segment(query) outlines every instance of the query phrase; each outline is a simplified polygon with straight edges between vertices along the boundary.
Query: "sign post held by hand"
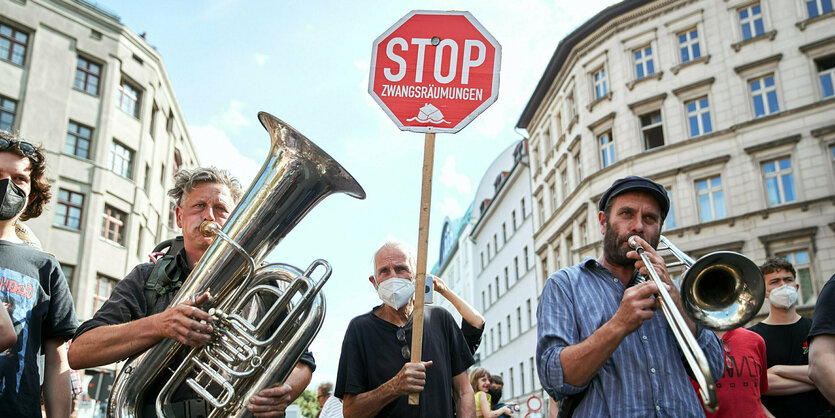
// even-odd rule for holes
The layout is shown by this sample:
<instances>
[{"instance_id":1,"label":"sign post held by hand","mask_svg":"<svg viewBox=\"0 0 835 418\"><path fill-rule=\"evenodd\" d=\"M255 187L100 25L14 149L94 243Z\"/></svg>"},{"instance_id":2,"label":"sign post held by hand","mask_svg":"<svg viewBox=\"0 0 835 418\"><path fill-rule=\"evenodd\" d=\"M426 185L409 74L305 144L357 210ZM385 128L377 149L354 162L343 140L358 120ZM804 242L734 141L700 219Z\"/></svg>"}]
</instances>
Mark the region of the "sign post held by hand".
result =
<instances>
[{"instance_id":1,"label":"sign post held by hand","mask_svg":"<svg viewBox=\"0 0 835 418\"><path fill-rule=\"evenodd\" d=\"M468 11L411 11L376 39L373 44L368 92L401 130L425 133L424 164L423 162L416 276L416 295L414 311L411 353L411 362L420 362L422 358L423 322L424 300L422 296L425 283L434 153L435 132L455 133L461 130L498 98L501 47L495 39ZM418 405L419 393L411 393L408 404Z\"/></svg>"}]
</instances>

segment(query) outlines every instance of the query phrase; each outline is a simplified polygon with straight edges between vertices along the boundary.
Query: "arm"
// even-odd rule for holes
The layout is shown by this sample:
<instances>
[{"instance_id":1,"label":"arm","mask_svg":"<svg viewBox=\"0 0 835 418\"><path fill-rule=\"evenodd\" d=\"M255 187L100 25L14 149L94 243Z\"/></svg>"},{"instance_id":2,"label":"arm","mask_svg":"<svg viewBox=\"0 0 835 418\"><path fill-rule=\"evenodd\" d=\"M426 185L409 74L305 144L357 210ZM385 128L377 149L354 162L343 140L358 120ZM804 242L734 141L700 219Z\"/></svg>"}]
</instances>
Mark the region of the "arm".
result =
<instances>
[{"instance_id":1,"label":"arm","mask_svg":"<svg viewBox=\"0 0 835 418\"><path fill-rule=\"evenodd\" d=\"M452 378L452 387L453 399L456 406L457 417L466 418L475 418L476 414L473 390L468 380L468 376L466 370ZM484 398L480 401L483 408L490 408L489 403L486 398L486 396L483 392L478 393Z\"/></svg>"},{"instance_id":2,"label":"arm","mask_svg":"<svg viewBox=\"0 0 835 418\"><path fill-rule=\"evenodd\" d=\"M779 376L786 379L794 380L812 385L815 385L809 377L809 365L775 365L768 369L768 372Z\"/></svg>"},{"instance_id":3,"label":"arm","mask_svg":"<svg viewBox=\"0 0 835 418\"><path fill-rule=\"evenodd\" d=\"M436 276L432 276L434 289L451 303L466 322L476 328L481 328L485 322L484 317L470 305L465 301L459 297L456 293L446 286L445 282L441 278Z\"/></svg>"},{"instance_id":4,"label":"arm","mask_svg":"<svg viewBox=\"0 0 835 418\"><path fill-rule=\"evenodd\" d=\"M835 404L835 335L827 334L821 334L814 337L810 346L809 365L809 377L831 404Z\"/></svg>"},{"instance_id":5,"label":"arm","mask_svg":"<svg viewBox=\"0 0 835 418\"><path fill-rule=\"evenodd\" d=\"M773 371L774 368L779 366L772 366L767 373L769 391L763 393L771 396L790 395L808 391L815 389L815 385L806 382L785 377ZM808 366L788 366L791 367L802 367L806 368Z\"/></svg>"},{"instance_id":6,"label":"arm","mask_svg":"<svg viewBox=\"0 0 835 418\"><path fill-rule=\"evenodd\" d=\"M387 405L401 396L422 391L425 385L426 374L425 370L432 365L431 361L417 363L406 363L394 377L385 383L370 391L357 394L347 393L343 394L343 417L372 417L376 415ZM474 401L472 394L470 398Z\"/></svg>"},{"instance_id":7,"label":"arm","mask_svg":"<svg viewBox=\"0 0 835 418\"><path fill-rule=\"evenodd\" d=\"M254 417L279 417L284 416L285 409L302 393L310 382L312 377L312 371L308 365L301 363L297 363L290 375L283 384L277 383L260 391L257 395L250 399L251 404L247 406L247 410L251 411Z\"/></svg>"},{"instance_id":8,"label":"arm","mask_svg":"<svg viewBox=\"0 0 835 418\"><path fill-rule=\"evenodd\" d=\"M17 340L17 336L9 315L7 309L3 308L0 313L0 351L4 351L13 346Z\"/></svg>"},{"instance_id":9,"label":"arm","mask_svg":"<svg viewBox=\"0 0 835 418\"><path fill-rule=\"evenodd\" d=\"M766 417L767 418L775 418L773 414L770 413L767 408L763 405L762 404L762 408Z\"/></svg>"},{"instance_id":10,"label":"arm","mask_svg":"<svg viewBox=\"0 0 835 418\"><path fill-rule=\"evenodd\" d=\"M72 399L72 391L70 381L70 368L67 359L67 353L64 346L65 339L60 338L51 338L44 341L44 351L45 357L44 370L43 393L45 408L47 417L66 417L70 415Z\"/></svg>"},{"instance_id":11,"label":"arm","mask_svg":"<svg viewBox=\"0 0 835 418\"><path fill-rule=\"evenodd\" d=\"M190 346L197 346L207 343L210 338L212 317L205 312L195 307L194 304L200 305L210 299L207 291L193 302L189 300L163 312L123 324L101 326L90 330L76 337L70 347L69 360L72 369L81 369L109 364L147 350L165 338L170 338Z\"/></svg>"}]
</instances>

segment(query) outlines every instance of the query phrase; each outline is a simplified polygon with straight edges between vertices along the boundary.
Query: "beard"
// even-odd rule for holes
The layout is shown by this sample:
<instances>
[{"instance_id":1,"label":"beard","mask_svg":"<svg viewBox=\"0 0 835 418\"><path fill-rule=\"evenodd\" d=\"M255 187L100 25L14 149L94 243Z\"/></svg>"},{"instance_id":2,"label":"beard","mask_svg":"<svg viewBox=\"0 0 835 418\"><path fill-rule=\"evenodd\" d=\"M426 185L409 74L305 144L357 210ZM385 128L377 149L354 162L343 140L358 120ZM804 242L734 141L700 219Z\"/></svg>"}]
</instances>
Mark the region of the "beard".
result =
<instances>
[{"instance_id":1,"label":"beard","mask_svg":"<svg viewBox=\"0 0 835 418\"><path fill-rule=\"evenodd\" d=\"M628 233L620 236L616 233L607 219L606 222L606 230L603 241L604 251L604 256L609 263L620 266L632 266L637 261L626 256L628 252L633 250L628 243L628 239L633 235L637 235L649 243L653 248L657 248L660 238L660 231L654 236L649 239L643 234L636 234Z\"/></svg>"}]
</instances>

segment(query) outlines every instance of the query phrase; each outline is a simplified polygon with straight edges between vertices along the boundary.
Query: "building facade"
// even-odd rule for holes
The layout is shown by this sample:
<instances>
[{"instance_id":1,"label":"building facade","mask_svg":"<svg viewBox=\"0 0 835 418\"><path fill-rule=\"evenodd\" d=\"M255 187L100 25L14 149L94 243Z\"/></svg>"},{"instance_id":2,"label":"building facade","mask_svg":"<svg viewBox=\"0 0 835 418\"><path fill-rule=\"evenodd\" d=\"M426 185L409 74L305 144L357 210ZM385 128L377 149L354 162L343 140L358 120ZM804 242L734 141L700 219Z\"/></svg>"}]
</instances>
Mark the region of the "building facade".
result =
<instances>
[{"instance_id":1,"label":"building facade","mask_svg":"<svg viewBox=\"0 0 835 418\"><path fill-rule=\"evenodd\" d=\"M475 274L473 267L473 255L475 247L470 239L470 232L473 228L473 222L472 215L473 207L471 204L464 216L454 220L448 218L444 219L444 225L441 229L441 239L438 251L438 262L430 269L430 273L441 278L450 290L474 307L473 303L473 278ZM456 322L461 323L461 316L452 304L436 292L433 303L449 311L455 318Z\"/></svg>"},{"instance_id":2,"label":"building facade","mask_svg":"<svg viewBox=\"0 0 835 418\"><path fill-rule=\"evenodd\" d=\"M832 87L835 74L835 14L826 1L768 1L628 0L605 9L561 41L518 122L530 135L535 247L541 282L556 270L602 253L602 235L597 216L597 203L603 192L615 179L634 174L651 178L667 187L672 204L663 233L694 258L716 250L739 251L760 265L768 256L784 256L796 265L800 287L799 305L806 314L813 308L818 292L835 269L835 98Z\"/></svg>"},{"instance_id":3,"label":"building facade","mask_svg":"<svg viewBox=\"0 0 835 418\"><path fill-rule=\"evenodd\" d=\"M108 297L113 287L138 263L149 261L147 256L158 242L177 235L171 202L166 193L178 168L198 166L198 158L159 53L140 36L127 29L115 14L81 0L11 0L0 2L0 129L18 132L25 140L44 147L48 162L47 177L52 186L53 197L40 217L27 221L47 252L53 253L62 265L70 286L79 320L88 319Z\"/></svg>"},{"instance_id":4,"label":"building facade","mask_svg":"<svg viewBox=\"0 0 835 418\"><path fill-rule=\"evenodd\" d=\"M477 251L474 286L476 299L473 304L485 317L484 337L477 354L480 366L495 374L501 375L504 382L502 402L517 402L525 414L527 399L534 394L541 398L543 394L535 370L534 349L536 345L536 309L538 294L534 256L529 165L526 141L522 140L512 144L497 157L485 173L477 189L474 202L475 223L470 234Z\"/></svg>"}]
</instances>

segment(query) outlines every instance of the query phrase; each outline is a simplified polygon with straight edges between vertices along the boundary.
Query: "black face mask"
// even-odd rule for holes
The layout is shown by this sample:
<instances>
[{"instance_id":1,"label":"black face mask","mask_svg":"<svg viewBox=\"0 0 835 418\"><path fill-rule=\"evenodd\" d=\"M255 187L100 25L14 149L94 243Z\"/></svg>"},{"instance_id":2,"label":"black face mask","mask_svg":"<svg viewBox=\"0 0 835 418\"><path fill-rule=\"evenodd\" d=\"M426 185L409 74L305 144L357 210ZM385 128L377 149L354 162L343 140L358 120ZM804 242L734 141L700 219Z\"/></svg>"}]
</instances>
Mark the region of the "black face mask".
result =
<instances>
[{"instance_id":1,"label":"black face mask","mask_svg":"<svg viewBox=\"0 0 835 418\"><path fill-rule=\"evenodd\" d=\"M491 398L491 402L494 403L499 403L497 402L501 399L502 393L502 389L500 388L498 389L489 389L488 392Z\"/></svg>"},{"instance_id":2,"label":"black face mask","mask_svg":"<svg viewBox=\"0 0 835 418\"><path fill-rule=\"evenodd\" d=\"M25 192L21 189L13 182L8 178L0 180L0 220L10 220L22 212L26 205L27 201Z\"/></svg>"}]
</instances>

